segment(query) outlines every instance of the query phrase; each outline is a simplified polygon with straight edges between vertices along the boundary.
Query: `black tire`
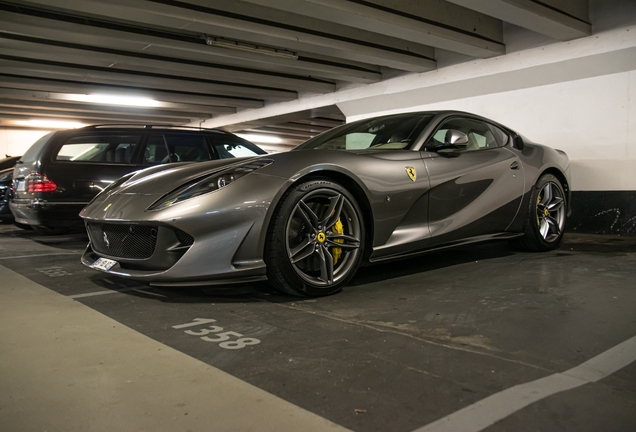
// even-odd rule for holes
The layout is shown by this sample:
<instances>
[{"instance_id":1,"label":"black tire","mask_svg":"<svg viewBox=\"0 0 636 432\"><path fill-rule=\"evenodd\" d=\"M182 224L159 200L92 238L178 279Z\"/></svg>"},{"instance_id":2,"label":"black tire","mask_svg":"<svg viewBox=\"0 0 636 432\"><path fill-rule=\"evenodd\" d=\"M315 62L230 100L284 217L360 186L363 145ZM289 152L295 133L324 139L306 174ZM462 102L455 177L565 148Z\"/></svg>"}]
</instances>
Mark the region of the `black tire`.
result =
<instances>
[{"instance_id":1,"label":"black tire","mask_svg":"<svg viewBox=\"0 0 636 432\"><path fill-rule=\"evenodd\" d=\"M348 283L358 269L363 256L365 240L365 231L362 213L354 197L342 185L326 180L313 180L295 186L286 192L274 214L269 228L265 250L265 259L268 279L279 290L285 293L298 296L324 296L338 292Z\"/></svg>"},{"instance_id":2,"label":"black tire","mask_svg":"<svg viewBox=\"0 0 636 432\"><path fill-rule=\"evenodd\" d=\"M14 221L13 224L17 227L21 229L28 230L32 230L32 226L31 225L19 223Z\"/></svg>"},{"instance_id":3,"label":"black tire","mask_svg":"<svg viewBox=\"0 0 636 432\"><path fill-rule=\"evenodd\" d=\"M68 233L70 230L70 228L54 228L45 226L33 225L32 224L32 228L37 234L49 236L56 235L60 235Z\"/></svg>"},{"instance_id":4,"label":"black tire","mask_svg":"<svg viewBox=\"0 0 636 432\"><path fill-rule=\"evenodd\" d=\"M547 251L555 249L561 245L563 238L567 206L566 197L563 186L558 178L550 174L543 174L538 180L531 192L530 200L527 209L523 228L524 236L513 241L513 245L522 249L532 251ZM547 192L551 190L551 196L546 198Z\"/></svg>"}]
</instances>

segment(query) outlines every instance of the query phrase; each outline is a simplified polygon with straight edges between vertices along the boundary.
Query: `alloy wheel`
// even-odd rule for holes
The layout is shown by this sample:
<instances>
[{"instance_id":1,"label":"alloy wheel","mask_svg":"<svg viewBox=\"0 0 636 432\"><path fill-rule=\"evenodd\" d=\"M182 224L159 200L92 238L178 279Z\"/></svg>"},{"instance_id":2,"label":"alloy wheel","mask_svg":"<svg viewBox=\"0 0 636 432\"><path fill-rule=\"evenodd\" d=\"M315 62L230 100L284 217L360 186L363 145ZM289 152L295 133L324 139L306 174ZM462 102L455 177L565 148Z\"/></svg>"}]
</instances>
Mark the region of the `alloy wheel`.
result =
<instances>
[{"instance_id":1,"label":"alloy wheel","mask_svg":"<svg viewBox=\"0 0 636 432\"><path fill-rule=\"evenodd\" d=\"M543 187L539 195L537 203L537 223L540 235L545 240L549 242L554 241L559 238L564 228L565 216L565 199L561 188L553 182L547 182Z\"/></svg>"},{"instance_id":2,"label":"alloy wheel","mask_svg":"<svg viewBox=\"0 0 636 432\"><path fill-rule=\"evenodd\" d=\"M305 281L313 285L326 287L336 284L350 273L351 269L355 267L356 259L360 251L361 226L359 217L352 204L343 194L331 189L318 189L303 196L293 209L288 219L286 229L286 249L289 261L297 274Z\"/></svg>"}]
</instances>

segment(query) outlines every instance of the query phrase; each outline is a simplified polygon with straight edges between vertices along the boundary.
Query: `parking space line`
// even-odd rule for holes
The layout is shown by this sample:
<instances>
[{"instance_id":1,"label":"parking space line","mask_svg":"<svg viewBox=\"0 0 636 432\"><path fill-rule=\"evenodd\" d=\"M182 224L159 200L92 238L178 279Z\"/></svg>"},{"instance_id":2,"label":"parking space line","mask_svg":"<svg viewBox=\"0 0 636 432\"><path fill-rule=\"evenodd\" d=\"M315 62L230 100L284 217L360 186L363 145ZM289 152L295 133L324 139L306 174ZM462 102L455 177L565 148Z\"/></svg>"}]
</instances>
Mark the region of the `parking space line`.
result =
<instances>
[{"instance_id":1,"label":"parking space line","mask_svg":"<svg viewBox=\"0 0 636 432\"><path fill-rule=\"evenodd\" d=\"M84 251L75 251L71 252L59 252L42 254L26 255L14 256L4 257L0 257L0 260L10 259L27 258L37 257L48 256L71 255L77 255L82 253Z\"/></svg>"},{"instance_id":2,"label":"parking space line","mask_svg":"<svg viewBox=\"0 0 636 432\"><path fill-rule=\"evenodd\" d=\"M114 290L108 290L89 293L72 295L67 297L74 299L96 296L111 294L120 293L122 293L138 290L140 288L126 288L128 289Z\"/></svg>"},{"instance_id":3,"label":"parking space line","mask_svg":"<svg viewBox=\"0 0 636 432\"><path fill-rule=\"evenodd\" d=\"M618 345L567 371L555 374L530 382L515 386L492 395L486 398L412 432L449 432L453 431L472 432L478 432L492 425L519 410L531 404L554 394L575 388L585 384L597 382L631 363L636 361L636 335Z\"/></svg>"}]
</instances>

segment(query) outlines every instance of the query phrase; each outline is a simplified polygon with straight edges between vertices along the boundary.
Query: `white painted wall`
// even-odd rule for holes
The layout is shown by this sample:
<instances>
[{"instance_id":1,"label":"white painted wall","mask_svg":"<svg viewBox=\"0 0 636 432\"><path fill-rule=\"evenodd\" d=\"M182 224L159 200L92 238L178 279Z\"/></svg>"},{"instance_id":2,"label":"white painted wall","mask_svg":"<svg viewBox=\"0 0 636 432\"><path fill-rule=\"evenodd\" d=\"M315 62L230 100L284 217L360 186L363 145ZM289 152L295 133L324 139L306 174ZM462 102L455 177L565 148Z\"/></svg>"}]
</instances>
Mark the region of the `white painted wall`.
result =
<instances>
[{"instance_id":1,"label":"white painted wall","mask_svg":"<svg viewBox=\"0 0 636 432\"><path fill-rule=\"evenodd\" d=\"M6 154L13 156L20 156L38 139L42 136L50 132L51 131L39 130L5 129L0 129L0 158L4 158Z\"/></svg>"}]
</instances>

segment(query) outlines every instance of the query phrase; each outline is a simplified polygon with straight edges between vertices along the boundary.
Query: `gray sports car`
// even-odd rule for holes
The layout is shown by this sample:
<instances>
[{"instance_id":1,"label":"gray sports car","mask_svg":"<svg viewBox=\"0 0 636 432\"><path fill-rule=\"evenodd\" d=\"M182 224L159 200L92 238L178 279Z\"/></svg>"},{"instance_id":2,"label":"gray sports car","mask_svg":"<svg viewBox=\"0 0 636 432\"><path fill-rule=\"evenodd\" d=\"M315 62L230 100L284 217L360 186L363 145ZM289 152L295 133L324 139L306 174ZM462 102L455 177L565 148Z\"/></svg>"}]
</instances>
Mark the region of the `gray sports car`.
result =
<instances>
[{"instance_id":1,"label":"gray sports car","mask_svg":"<svg viewBox=\"0 0 636 432\"><path fill-rule=\"evenodd\" d=\"M111 184L82 211L90 241L81 261L88 266L116 275L148 281L151 285L172 286L212 285L268 279L280 290L289 294L318 296L334 293L345 287L363 261L372 263L410 256L424 251L491 239L509 239L522 248L537 251L552 250L560 244L570 199L569 159L564 152L532 142L503 125L469 113L444 111L389 115L350 123L325 132L287 153L237 159L153 167L126 176Z\"/></svg>"}]
</instances>

